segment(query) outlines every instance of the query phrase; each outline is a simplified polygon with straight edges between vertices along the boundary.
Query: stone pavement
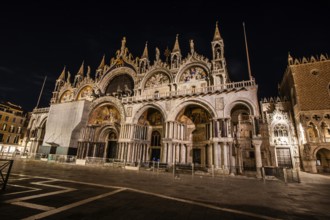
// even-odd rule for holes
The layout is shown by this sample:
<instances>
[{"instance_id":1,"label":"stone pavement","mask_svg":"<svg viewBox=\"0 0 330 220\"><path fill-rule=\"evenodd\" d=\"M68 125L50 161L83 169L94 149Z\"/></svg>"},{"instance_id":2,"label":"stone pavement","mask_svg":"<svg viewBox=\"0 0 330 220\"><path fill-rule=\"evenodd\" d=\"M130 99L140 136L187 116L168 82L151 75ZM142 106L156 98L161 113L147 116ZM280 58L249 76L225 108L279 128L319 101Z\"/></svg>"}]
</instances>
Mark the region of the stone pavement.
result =
<instances>
[{"instance_id":1,"label":"stone pavement","mask_svg":"<svg viewBox=\"0 0 330 220\"><path fill-rule=\"evenodd\" d=\"M81 166L33 161L15 160L12 172L6 191L0 194L0 219L35 219L43 217L47 219L141 219L151 218L164 219L297 219L330 219L330 176L301 172L301 183L292 183L286 184L277 180L262 181L257 179L240 176L216 176L215 178L195 175L193 179L190 175L182 175L174 179L171 173L156 173L144 171L129 171L118 168Z\"/></svg>"}]
</instances>

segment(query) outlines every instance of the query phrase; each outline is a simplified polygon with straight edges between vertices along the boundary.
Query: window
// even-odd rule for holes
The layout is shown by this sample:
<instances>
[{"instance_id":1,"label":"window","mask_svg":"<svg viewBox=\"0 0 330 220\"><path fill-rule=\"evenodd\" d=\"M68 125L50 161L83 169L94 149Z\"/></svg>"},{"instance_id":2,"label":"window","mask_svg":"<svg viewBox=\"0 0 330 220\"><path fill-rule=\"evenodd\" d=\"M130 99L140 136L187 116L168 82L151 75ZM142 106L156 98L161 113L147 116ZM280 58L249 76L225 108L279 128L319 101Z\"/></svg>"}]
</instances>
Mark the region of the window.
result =
<instances>
[{"instance_id":1,"label":"window","mask_svg":"<svg viewBox=\"0 0 330 220\"><path fill-rule=\"evenodd\" d=\"M0 121L2 117L2 116L1 114L0 117Z\"/></svg>"},{"instance_id":2,"label":"window","mask_svg":"<svg viewBox=\"0 0 330 220\"><path fill-rule=\"evenodd\" d=\"M16 118L12 118L14 119L11 121L15 123L16 122Z\"/></svg>"},{"instance_id":3,"label":"window","mask_svg":"<svg viewBox=\"0 0 330 220\"><path fill-rule=\"evenodd\" d=\"M315 76L317 76L319 74L319 70L317 69L313 69L312 71L311 69L311 74Z\"/></svg>"},{"instance_id":4,"label":"window","mask_svg":"<svg viewBox=\"0 0 330 220\"><path fill-rule=\"evenodd\" d=\"M15 131L15 127L12 125L11 124L9 131L11 133L13 133Z\"/></svg>"},{"instance_id":5,"label":"window","mask_svg":"<svg viewBox=\"0 0 330 220\"><path fill-rule=\"evenodd\" d=\"M7 138L6 144L7 143L11 142L10 141L10 134Z\"/></svg>"},{"instance_id":6,"label":"window","mask_svg":"<svg viewBox=\"0 0 330 220\"><path fill-rule=\"evenodd\" d=\"M288 131L286 125L282 124L276 124L274 127L274 136L277 137L288 137Z\"/></svg>"},{"instance_id":7,"label":"window","mask_svg":"<svg viewBox=\"0 0 330 220\"><path fill-rule=\"evenodd\" d=\"M23 124L23 119L21 119L20 122L20 124Z\"/></svg>"},{"instance_id":8,"label":"window","mask_svg":"<svg viewBox=\"0 0 330 220\"><path fill-rule=\"evenodd\" d=\"M9 120L9 116L6 116L5 119L5 121L8 121Z\"/></svg>"},{"instance_id":9,"label":"window","mask_svg":"<svg viewBox=\"0 0 330 220\"><path fill-rule=\"evenodd\" d=\"M0 142L3 142L3 138L4 134L1 134L0 132Z\"/></svg>"},{"instance_id":10,"label":"window","mask_svg":"<svg viewBox=\"0 0 330 220\"><path fill-rule=\"evenodd\" d=\"M14 144L17 144L19 139L18 136L15 136L14 140Z\"/></svg>"},{"instance_id":11,"label":"window","mask_svg":"<svg viewBox=\"0 0 330 220\"><path fill-rule=\"evenodd\" d=\"M6 131L7 125L8 124L3 124L2 130L5 131Z\"/></svg>"},{"instance_id":12,"label":"window","mask_svg":"<svg viewBox=\"0 0 330 220\"><path fill-rule=\"evenodd\" d=\"M21 127L18 127L17 132L17 134L21 134Z\"/></svg>"}]
</instances>

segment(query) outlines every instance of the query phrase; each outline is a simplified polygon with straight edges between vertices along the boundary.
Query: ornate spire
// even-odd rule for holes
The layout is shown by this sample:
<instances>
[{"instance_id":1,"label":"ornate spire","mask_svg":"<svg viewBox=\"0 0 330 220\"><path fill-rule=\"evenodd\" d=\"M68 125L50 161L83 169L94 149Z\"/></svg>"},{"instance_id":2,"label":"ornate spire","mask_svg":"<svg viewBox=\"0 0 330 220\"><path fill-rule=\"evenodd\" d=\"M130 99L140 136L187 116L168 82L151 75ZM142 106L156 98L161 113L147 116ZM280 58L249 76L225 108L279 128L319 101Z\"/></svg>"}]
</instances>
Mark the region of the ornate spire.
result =
<instances>
[{"instance_id":1,"label":"ornate spire","mask_svg":"<svg viewBox=\"0 0 330 220\"><path fill-rule=\"evenodd\" d=\"M65 80L65 78L66 66L64 66L64 68L61 73L58 79L59 80Z\"/></svg>"},{"instance_id":2,"label":"ornate spire","mask_svg":"<svg viewBox=\"0 0 330 220\"><path fill-rule=\"evenodd\" d=\"M105 54L104 54L100 64L98 68L99 69L103 69L105 65Z\"/></svg>"},{"instance_id":3,"label":"ornate spire","mask_svg":"<svg viewBox=\"0 0 330 220\"><path fill-rule=\"evenodd\" d=\"M179 34L177 34L176 37L176 39L173 50L171 51L174 52L180 52L180 50L178 38Z\"/></svg>"},{"instance_id":4,"label":"ornate spire","mask_svg":"<svg viewBox=\"0 0 330 220\"><path fill-rule=\"evenodd\" d=\"M288 52L288 64L291 65L293 64L293 59L291 55L290 56L290 52Z\"/></svg>"},{"instance_id":5,"label":"ornate spire","mask_svg":"<svg viewBox=\"0 0 330 220\"><path fill-rule=\"evenodd\" d=\"M84 61L83 61L81 66L77 74L78 75L79 75L83 76L84 72Z\"/></svg>"},{"instance_id":6,"label":"ornate spire","mask_svg":"<svg viewBox=\"0 0 330 220\"><path fill-rule=\"evenodd\" d=\"M218 21L216 21L216 25L215 30L213 41L221 40L222 39L220 33L218 26Z\"/></svg>"},{"instance_id":7,"label":"ornate spire","mask_svg":"<svg viewBox=\"0 0 330 220\"><path fill-rule=\"evenodd\" d=\"M148 42L146 42L144 50L141 58L145 58L148 59L148 47L147 46Z\"/></svg>"},{"instance_id":8,"label":"ornate spire","mask_svg":"<svg viewBox=\"0 0 330 220\"><path fill-rule=\"evenodd\" d=\"M71 75L69 71L68 70L67 83L70 83L71 79L70 80L71 76Z\"/></svg>"}]
</instances>

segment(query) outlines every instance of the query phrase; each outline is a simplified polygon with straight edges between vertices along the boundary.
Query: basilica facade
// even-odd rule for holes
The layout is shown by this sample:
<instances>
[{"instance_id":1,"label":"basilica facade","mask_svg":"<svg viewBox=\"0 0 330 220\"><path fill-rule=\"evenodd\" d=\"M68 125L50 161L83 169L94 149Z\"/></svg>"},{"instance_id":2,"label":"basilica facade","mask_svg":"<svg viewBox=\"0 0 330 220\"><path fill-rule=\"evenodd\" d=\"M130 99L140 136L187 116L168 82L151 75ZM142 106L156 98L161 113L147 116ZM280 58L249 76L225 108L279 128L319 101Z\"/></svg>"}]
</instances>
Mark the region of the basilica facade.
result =
<instances>
[{"instance_id":1,"label":"basilica facade","mask_svg":"<svg viewBox=\"0 0 330 220\"><path fill-rule=\"evenodd\" d=\"M212 58L208 59L195 51L193 39L189 42L190 52L187 57L182 57L178 35L176 37L173 50L169 51L165 62L160 57L160 51L156 47L156 57L152 63L149 58L147 43L140 58L134 58L126 46L126 37L122 40L120 49L116 52L116 56L107 65L104 57L92 78L90 66L86 68L83 63L77 74L71 80L71 73L64 69L57 80L49 108L35 109L29 124L26 145L35 153L76 155L80 160L87 157L114 158L130 162L142 162L154 160L171 165L175 163L188 164L192 163L207 167L213 167L220 172L227 173L239 173L246 169L256 169L262 166L262 155L268 155L261 146L262 140L259 127L260 120L257 93L258 88L252 76L248 81L232 82L229 77L224 54L224 43L217 25L211 42Z\"/></svg>"},{"instance_id":2,"label":"basilica facade","mask_svg":"<svg viewBox=\"0 0 330 220\"><path fill-rule=\"evenodd\" d=\"M159 48L156 48L155 58L150 61L147 43L141 57L134 58L126 46L126 37L122 39L121 46L108 65L103 57L98 68L92 72L91 68L82 64L78 72L71 79L71 73L64 68L56 81L50 107L34 109L28 126L23 145L31 153L66 155L72 155L82 162L89 158L114 159L129 164L137 164L158 161L170 167L176 164L193 164L225 174L239 174L249 171L256 172L257 177L261 177L261 167L301 168L309 172L330 172L330 152L329 105L330 87L329 60L327 56L298 59L288 58L288 65L279 88L279 97L263 98L258 102L257 92L258 87L251 73L248 81L231 82L224 54L224 43L217 24L211 44L212 54L211 60L203 56L195 50L193 39L189 41L190 51L186 57L182 56L177 35L172 51L166 50L166 60L161 60ZM312 95L319 90L317 99Z\"/></svg>"}]
</instances>

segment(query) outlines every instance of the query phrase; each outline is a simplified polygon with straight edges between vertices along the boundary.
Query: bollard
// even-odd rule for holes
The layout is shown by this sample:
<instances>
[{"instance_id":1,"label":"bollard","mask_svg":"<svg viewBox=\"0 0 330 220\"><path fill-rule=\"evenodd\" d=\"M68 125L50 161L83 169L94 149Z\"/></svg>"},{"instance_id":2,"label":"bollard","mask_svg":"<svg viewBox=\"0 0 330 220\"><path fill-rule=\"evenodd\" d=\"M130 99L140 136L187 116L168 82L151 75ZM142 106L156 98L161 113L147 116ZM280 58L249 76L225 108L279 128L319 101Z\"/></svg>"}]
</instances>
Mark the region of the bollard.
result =
<instances>
[{"instance_id":1,"label":"bollard","mask_svg":"<svg viewBox=\"0 0 330 220\"><path fill-rule=\"evenodd\" d=\"M175 161L173 164L173 178L175 178Z\"/></svg>"},{"instance_id":2,"label":"bollard","mask_svg":"<svg viewBox=\"0 0 330 220\"><path fill-rule=\"evenodd\" d=\"M153 173L155 170L155 161L153 161Z\"/></svg>"},{"instance_id":3,"label":"bollard","mask_svg":"<svg viewBox=\"0 0 330 220\"><path fill-rule=\"evenodd\" d=\"M192 163L192 178L194 178L194 163Z\"/></svg>"},{"instance_id":4,"label":"bollard","mask_svg":"<svg viewBox=\"0 0 330 220\"><path fill-rule=\"evenodd\" d=\"M214 169L214 165L212 163L212 175L213 179L215 176Z\"/></svg>"},{"instance_id":5,"label":"bollard","mask_svg":"<svg viewBox=\"0 0 330 220\"><path fill-rule=\"evenodd\" d=\"M299 169L298 167L296 173L297 171L297 179L298 183L301 183L300 178Z\"/></svg>"},{"instance_id":6,"label":"bollard","mask_svg":"<svg viewBox=\"0 0 330 220\"><path fill-rule=\"evenodd\" d=\"M264 183L265 181L265 168L263 167L261 168L262 172L262 176Z\"/></svg>"},{"instance_id":7,"label":"bollard","mask_svg":"<svg viewBox=\"0 0 330 220\"><path fill-rule=\"evenodd\" d=\"M284 181L286 185L287 183L287 170L288 169L284 168L283 169Z\"/></svg>"},{"instance_id":8,"label":"bollard","mask_svg":"<svg viewBox=\"0 0 330 220\"><path fill-rule=\"evenodd\" d=\"M159 165L160 163L158 159L157 170L157 175L159 172Z\"/></svg>"}]
</instances>

